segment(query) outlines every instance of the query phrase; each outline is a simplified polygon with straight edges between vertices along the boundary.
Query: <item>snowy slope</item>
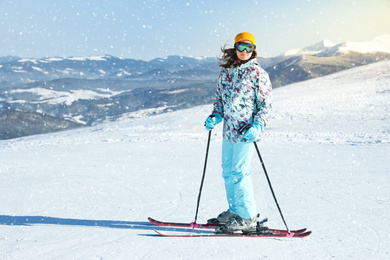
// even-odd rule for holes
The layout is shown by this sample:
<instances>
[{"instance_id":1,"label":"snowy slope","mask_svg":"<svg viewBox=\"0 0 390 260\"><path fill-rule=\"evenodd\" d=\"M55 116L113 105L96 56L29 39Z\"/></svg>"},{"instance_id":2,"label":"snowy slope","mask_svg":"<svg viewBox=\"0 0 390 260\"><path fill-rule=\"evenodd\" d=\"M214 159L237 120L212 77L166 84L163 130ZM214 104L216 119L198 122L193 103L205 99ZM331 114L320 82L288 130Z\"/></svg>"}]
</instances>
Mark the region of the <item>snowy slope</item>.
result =
<instances>
[{"instance_id":1,"label":"snowy slope","mask_svg":"<svg viewBox=\"0 0 390 260\"><path fill-rule=\"evenodd\" d=\"M169 239L156 236L147 222L148 215L161 220L182 221L193 221L203 165L207 134L203 127L204 120L211 110L211 105L131 120L124 118L117 122L59 133L28 137L0 142L0 259L246 259L346 259L388 259L390 253L389 194L388 185L390 178L390 62L381 62L274 90L274 113L259 145L281 207L290 229L306 227L313 231L312 235L304 239L203 238L199 239ZM226 209L226 205L220 167L221 139L221 125L213 132L208 166L198 221L202 222ZM282 228L283 224L273 201L258 159L253 157L253 178L259 211L270 219L269 226Z\"/></svg>"}]
</instances>

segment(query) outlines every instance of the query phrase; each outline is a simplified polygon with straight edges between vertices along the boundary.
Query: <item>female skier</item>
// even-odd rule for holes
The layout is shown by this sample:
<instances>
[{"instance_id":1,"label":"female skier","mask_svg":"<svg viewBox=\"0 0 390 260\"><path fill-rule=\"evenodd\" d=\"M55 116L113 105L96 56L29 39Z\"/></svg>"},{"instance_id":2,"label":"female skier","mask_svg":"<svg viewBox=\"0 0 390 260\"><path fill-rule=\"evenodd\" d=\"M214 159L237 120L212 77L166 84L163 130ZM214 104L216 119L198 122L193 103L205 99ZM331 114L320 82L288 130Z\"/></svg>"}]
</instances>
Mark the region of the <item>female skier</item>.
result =
<instances>
[{"instance_id":1,"label":"female skier","mask_svg":"<svg viewBox=\"0 0 390 260\"><path fill-rule=\"evenodd\" d=\"M257 212L250 172L250 165L254 150L253 142L259 141L259 134L265 129L272 106L272 89L268 74L261 68L256 59L257 55L255 37L250 33L244 32L238 34L235 38L234 48L223 48L220 60L222 69L218 79L218 84L216 92L216 100L213 106L212 114L207 118L205 123L206 129L210 131L217 124L223 121L222 166L222 175L224 179L227 198L229 209L218 216L217 220L220 224L224 224L217 232L256 231Z\"/></svg>"}]
</instances>

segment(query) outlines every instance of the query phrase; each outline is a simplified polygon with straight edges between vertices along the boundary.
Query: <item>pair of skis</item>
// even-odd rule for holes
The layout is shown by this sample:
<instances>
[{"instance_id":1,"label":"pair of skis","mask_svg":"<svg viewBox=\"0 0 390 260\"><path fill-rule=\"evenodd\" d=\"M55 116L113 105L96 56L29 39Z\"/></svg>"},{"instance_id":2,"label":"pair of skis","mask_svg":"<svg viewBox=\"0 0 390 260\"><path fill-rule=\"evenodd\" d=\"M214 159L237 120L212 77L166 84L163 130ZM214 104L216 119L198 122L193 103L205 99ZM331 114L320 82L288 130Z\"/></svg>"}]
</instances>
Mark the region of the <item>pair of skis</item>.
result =
<instances>
[{"instance_id":1,"label":"pair of skis","mask_svg":"<svg viewBox=\"0 0 390 260\"><path fill-rule=\"evenodd\" d=\"M283 238L283 237L290 238L302 238L307 236L311 234L311 231L306 231L306 228L296 230L291 230L289 233L287 230L277 229L270 229L264 233L248 233L250 234L238 233L229 234L221 233L197 233L193 232L188 234L169 234L156 230L154 230L157 234L166 237L263 237L276 238L274 237ZM166 222L158 221L154 219L149 217L148 220L153 224L157 226L164 227L169 227L205 229L214 229L217 227L212 225L204 224L184 223L170 222Z\"/></svg>"}]
</instances>

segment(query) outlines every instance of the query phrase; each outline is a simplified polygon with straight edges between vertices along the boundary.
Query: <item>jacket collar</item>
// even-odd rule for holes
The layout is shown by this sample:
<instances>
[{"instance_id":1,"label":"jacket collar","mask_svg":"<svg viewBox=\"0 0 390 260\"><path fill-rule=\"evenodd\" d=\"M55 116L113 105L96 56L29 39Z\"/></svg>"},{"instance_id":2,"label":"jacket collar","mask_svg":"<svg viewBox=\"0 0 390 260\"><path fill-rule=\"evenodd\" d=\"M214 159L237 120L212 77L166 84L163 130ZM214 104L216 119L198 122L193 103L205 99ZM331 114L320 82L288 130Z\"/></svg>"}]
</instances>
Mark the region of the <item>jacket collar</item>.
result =
<instances>
[{"instance_id":1,"label":"jacket collar","mask_svg":"<svg viewBox=\"0 0 390 260\"><path fill-rule=\"evenodd\" d=\"M254 58L252 59L247 62L243 64L242 64L235 69L242 70L246 70L251 68L258 64L257 60L258 59Z\"/></svg>"}]
</instances>

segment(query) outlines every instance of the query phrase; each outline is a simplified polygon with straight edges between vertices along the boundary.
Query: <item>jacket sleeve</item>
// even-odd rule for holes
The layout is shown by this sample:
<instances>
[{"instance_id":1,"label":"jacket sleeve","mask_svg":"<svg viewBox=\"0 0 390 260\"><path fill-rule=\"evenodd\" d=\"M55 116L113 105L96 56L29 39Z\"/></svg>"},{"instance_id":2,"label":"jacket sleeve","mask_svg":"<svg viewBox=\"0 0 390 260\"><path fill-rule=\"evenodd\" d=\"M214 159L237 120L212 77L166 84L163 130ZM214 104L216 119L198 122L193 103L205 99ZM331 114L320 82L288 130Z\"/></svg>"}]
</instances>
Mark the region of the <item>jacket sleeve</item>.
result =
<instances>
[{"instance_id":1,"label":"jacket sleeve","mask_svg":"<svg viewBox=\"0 0 390 260\"><path fill-rule=\"evenodd\" d=\"M254 123L260 123L264 126L266 126L269 117L271 113L272 107L273 98L272 97L272 88L271 81L270 81L268 73L263 70L262 70L258 72L257 82L258 86L255 91L256 91L256 110L253 117L254 117Z\"/></svg>"},{"instance_id":2,"label":"jacket sleeve","mask_svg":"<svg viewBox=\"0 0 390 260\"><path fill-rule=\"evenodd\" d=\"M223 71L222 71L219 76L218 81L217 88L215 96L215 102L214 102L212 114L217 113L223 118L224 116L224 110L223 106L221 89L223 89L223 79L222 81L223 75Z\"/></svg>"}]
</instances>

